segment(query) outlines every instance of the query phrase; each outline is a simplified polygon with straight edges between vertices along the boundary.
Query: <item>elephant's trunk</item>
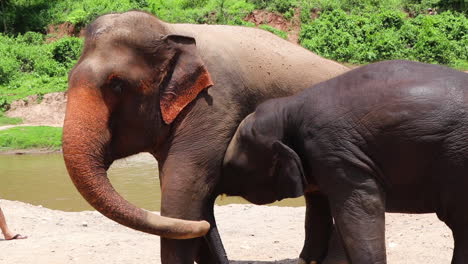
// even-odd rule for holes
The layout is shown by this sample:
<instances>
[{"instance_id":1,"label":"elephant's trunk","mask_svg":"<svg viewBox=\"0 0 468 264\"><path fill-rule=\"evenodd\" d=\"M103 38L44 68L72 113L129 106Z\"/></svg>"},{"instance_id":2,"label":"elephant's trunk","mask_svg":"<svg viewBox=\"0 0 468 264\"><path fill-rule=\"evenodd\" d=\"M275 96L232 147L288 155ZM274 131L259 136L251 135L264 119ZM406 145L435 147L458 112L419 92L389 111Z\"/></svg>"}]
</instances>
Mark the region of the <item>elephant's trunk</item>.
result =
<instances>
[{"instance_id":1,"label":"elephant's trunk","mask_svg":"<svg viewBox=\"0 0 468 264\"><path fill-rule=\"evenodd\" d=\"M111 184L106 173L108 161L106 161L107 150L111 138L111 134L108 127L109 121L111 102L103 100L99 90L84 86L69 89L68 100L63 135L63 153L67 169L74 184L84 198L97 210L107 217L121 224L134 229L168 238L183 239L195 238L205 235L211 226L205 221L188 221L160 216L134 206L118 194Z\"/></svg>"}]
</instances>

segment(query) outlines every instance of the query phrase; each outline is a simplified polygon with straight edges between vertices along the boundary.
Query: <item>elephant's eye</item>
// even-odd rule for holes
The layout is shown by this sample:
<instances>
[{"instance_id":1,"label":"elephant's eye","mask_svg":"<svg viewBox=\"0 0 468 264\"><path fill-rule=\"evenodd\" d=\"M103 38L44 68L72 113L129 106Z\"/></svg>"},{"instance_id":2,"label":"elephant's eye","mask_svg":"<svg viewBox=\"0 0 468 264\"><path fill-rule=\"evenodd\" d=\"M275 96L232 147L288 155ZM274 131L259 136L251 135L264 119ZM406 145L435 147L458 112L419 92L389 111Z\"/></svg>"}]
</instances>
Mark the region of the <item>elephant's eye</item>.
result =
<instances>
[{"instance_id":1,"label":"elephant's eye","mask_svg":"<svg viewBox=\"0 0 468 264\"><path fill-rule=\"evenodd\" d=\"M123 86L121 82L117 83L113 88L113 90L117 93L121 93L123 88L121 87Z\"/></svg>"},{"instance_id":2,"label":"elephant's eye","mask_svg":"<svg viewBox=\"0 0 468 264\"><path fill-rule=\"evenodd\" d=\"M121 79L117 77L114 77L109 84L109 86L112 90L113 91L118 94L122 93L123 89L125 85L125 82Z\"/></svg>"}]
</instances>

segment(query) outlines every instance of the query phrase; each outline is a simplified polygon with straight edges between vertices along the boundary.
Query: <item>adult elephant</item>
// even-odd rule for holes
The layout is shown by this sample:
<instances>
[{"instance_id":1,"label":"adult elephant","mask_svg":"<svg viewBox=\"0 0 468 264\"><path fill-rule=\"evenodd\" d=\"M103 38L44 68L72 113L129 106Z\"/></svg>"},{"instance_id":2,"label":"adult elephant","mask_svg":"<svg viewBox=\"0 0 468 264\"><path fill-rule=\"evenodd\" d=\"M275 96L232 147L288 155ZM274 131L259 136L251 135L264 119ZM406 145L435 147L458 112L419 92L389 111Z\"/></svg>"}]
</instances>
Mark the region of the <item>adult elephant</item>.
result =
<instances>
[{"instance_id":1,"label":"adult elephant","mask_svg":"<svg viewBox=\"0 0 468 264\"><path fill-rule=\"evenodd\" d=\"M161 236L161 257L163 263L191 263L195 260L200 263L227 262L216 228L213 212L214 199L227 187L220 177L223 154L240 121L260 103L269 98L290 95L314 83L321 82L348 70L345 66L318 56L267 32L251 28L228 26L168 24L147 13L135 11L124 13L103 15L87 27L84 53L69 75L68 100L63 135L63 155L70 177L84 198L95 208L107 217L131 228ZM107 177L106 171L113 161L140 152L150 152L158 161L162 192L161 217L136 207L125 200L114 190ZM209 255L208 246L217 254ZM198 239L206 233L205 240ZM187 238L187 240L177 240L173 238Z\"/></svg>"}]
</instances>

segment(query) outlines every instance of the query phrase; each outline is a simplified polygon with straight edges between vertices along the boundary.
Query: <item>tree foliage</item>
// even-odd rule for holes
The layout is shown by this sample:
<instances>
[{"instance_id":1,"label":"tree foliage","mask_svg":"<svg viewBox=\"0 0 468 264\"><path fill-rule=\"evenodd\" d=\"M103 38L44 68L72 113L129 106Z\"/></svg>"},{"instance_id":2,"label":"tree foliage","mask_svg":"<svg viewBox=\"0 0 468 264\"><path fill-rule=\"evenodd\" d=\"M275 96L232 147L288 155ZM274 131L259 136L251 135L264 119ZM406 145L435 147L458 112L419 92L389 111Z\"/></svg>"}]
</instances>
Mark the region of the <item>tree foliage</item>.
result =
<instances>
[{"instance_id":1,"label":"tree foliage","mask_svg":"<svg viewBox=\"0 0 468 264\"><path fill-rule=\"evenodd\" d=\"M120 12L135 9L145 10L168 22L179 23L198 23L255 26L243 19L254 10L261 9L281 14L287 19L294 19L297 14L301 22L300 43L305 47L325 57L343 62L364 63L390 59L411 59L425 62L446 64L459 68L468 69L468 43L467 0L118 0L0 0L0 82L0 111L6 109L11 101L31 95L66 90L67 74L80 55L83 40L76 38L68 37L52 43L45 43L45 33L48 26L67 22L73 23L77 31L100 15L112 12ZM287 33L267 25L263 25L259 27L287 39ZM427 15L429 7L437 11L438 15Z\"/></svg>"},{"instance_id":2,"label":"tree foliage","mask_svg":"<svg viewBox=\"0 0 468 264\"><path fill-rule=\"evenodd\" d=\"M68 37L52 43L43 43L44 35L39 33L32 32L28 32L24 34L20 34L15 37L11 37L0 34L0 70L0 109L5 110L12 100L20 99L32 94L37 94L41 95L52 92L65 90L67 81L67 73L76 61L81 53L82 45L82 40L78 38Z\"/></svg>"},{"instance_id":3,"label":"tree foliage","mask_svg":"<svg viewBox=\"0 0 468 264\"><path fill-rule=\"evenodd\" d=\"M468 35L468 20L464 15L448 11L438 15L420 15L413 19L409 19L406 14L398 10L394 11L389 10L379 13L348 14L342 10L326 11L312 23L303 25L300 36L301 45L323 56L343 62L360 63L365 63L391 59L408 59L431 63L447 64L455 66L460 63L465 63L468 58Z\"/></svg>"}]
</instances>

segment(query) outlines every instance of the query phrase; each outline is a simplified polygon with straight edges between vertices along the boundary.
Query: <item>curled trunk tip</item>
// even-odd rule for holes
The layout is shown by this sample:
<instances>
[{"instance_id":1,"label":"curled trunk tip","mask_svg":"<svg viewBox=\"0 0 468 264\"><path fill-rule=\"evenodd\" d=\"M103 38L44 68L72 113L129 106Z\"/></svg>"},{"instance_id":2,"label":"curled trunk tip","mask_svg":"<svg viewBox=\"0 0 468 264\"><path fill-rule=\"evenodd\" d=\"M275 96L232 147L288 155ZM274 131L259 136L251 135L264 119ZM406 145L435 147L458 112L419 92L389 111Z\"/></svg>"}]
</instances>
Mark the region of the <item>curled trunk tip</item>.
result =
<instances>
[{"instance_id":1,"label":"curled trunk tip","mask_svg":"<svg viewBox=\"0 0 468 264\"><path fill-rule=\"evenodd\" d=\"M210 228L210 224L206 221L193 221L170 218L162 216L149 212L147 212L146 218L149 223L160 226L162 230L169 230L169 232L160 234L160 236L168 238L177 239L189 239L204 236L208 232Z\"/></svg>"}]
</instances>

